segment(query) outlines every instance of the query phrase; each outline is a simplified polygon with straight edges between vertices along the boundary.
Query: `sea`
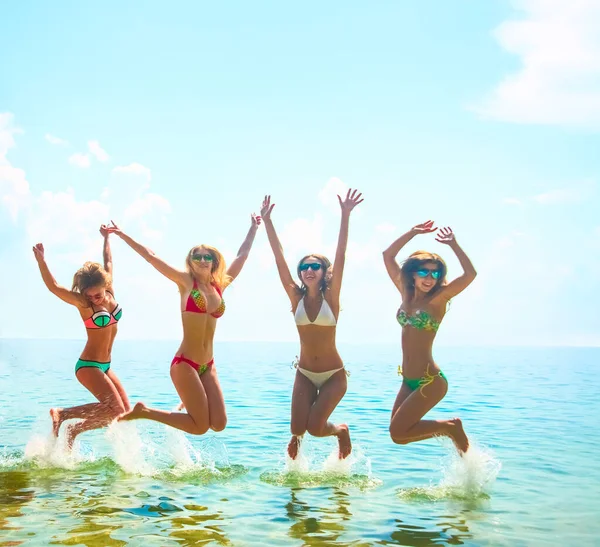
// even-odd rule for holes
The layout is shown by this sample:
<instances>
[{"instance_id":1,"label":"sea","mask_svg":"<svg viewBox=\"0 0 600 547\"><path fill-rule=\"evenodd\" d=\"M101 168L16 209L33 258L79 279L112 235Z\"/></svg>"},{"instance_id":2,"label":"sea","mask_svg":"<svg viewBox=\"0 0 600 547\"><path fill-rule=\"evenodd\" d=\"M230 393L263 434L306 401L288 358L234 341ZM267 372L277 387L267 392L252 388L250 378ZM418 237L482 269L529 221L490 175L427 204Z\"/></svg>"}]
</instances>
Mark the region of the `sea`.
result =
<instances>
[{"instance_id":1,"label":"sea","mask_svg":"<svg viewBox=\"0 0 600 547\"><path fill-rule=\"evenodd\" d=\"M122 422L79 436L72 452L66 451L63 435L53 440L48 409L92 402L92 396L75 380L74 367L83 345L81 340L0 340L0 545L143 546L219 545L234 546L377 546L381 545L564 546L600 545L600 348L530 348L436 347L435 358L449 379L449 395L427 415L432 418L460 417L472 444L468 453L460 458L449 439L438 438L402 446L392 443L388 430L391 409L402 379L397 375L400 353L397 345L339 344L339 351L350 374L347 393L332 416L332 421L349 424L354 449L348 460L338 461L336 438L305 438L297 461L287 459L291 394L295 371L292 365L299 348L295 343L224 342L215 344L215 361L227 405L228 423L225 431L194 437L149 421ZM169 411L179 402L168 371L178 341L116 341L112 364L132 400Z\"/></svg>"}]
</instances>

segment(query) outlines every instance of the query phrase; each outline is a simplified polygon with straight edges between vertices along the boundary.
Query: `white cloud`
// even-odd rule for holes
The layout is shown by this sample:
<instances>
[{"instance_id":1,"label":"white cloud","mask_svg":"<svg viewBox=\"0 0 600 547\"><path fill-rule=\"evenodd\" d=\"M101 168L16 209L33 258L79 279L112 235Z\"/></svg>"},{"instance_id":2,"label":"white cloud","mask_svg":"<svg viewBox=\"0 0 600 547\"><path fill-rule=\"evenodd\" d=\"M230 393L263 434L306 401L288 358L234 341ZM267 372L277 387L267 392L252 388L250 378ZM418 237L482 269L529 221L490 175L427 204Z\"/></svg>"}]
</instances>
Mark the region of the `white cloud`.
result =
<instances>
[{"instance_id":1,"label":"white cloud","mask_svg":"<svg viewBox=\"0 0 600 547\"><path fill-rule=\"evenodd\" d=\"M563 203L577 203L583 201L591 195L596 185L590 181L583 181L585 182L575 183L566 188L556 189L552 190L536 195L532 199L539 204L543 205L547 205Z\"/></svg>"},{"instance_id":2,"label":"white cloud","mask_svg":"<svg viewBox=\"0 0 600 547\"><path fill-rule=\"evenodd\" d=\"M68 161L70 164L80 168L90 168L90 159L89 155L85 154L75 153L69 157Z\"/></svg>"},{"instance_id":3,"label":"white cloud","mask_svg":"<svg viewBox=\"0 0 600 547\"><path fill-rule=\"evenodd\" d=\"M136 175L145 177L148 182L151 180L151 170L148 168L138 163L134 162L126 166L117 166L113 169L113 173L120 173Z\"/></svg>"},{"instance_id":4,"label":"white cloud","mask_svg":"<svg viewBox=\"0 0 600 547\"><path fill-rule=\"evenodd\" d=\"M106 162L109 160L109 156L105 150L101 148L99 142L95 140L87 142L89 151L98 161L102 162Z\"/></svg>"},{"instance_id":5,"label":"white cloud","mask_svg":"<svg viewBox=\"0 0 600 547\"><path fill-rule=\"evenodd\" d=\"M67 141L61 138L55 136L51 134L47 133L44 138L50 143L54 145L64 146L69 145Z\"/></svg>"},{"instance_id":6,"label":"white cloud","mask_svg":"<svg viewBox=\"0 0 600 547\"><path fill-rule=\"evenodd\" d=\"M523 202L520 200L516 198L509 197L502 200L502 203L506 205L523 206Z\"/></svg>"},{"instance_id":7,"label":"white cloud","mask_svg":"<svg viewBox=\"0 0 600 547\"><path fill-rule=\"evenodd\" d=\"M29 205L30 197L30 189L24 171L13 166L6 157L9 149L15 145L14 135L21 132L18 128L14 127L12 114L8 113L0 113L0 199L3 205L8 211L9 215L13 222L17 220L20 211Z\"/></svg>"},{"instance_id":8,"label":"white cloud","mask_svg":"<svg viewBox=\"0 0 600 547\"><path fill-rule=\"evenodd\" d=\"M167 225L167 216L171 211L171 206L168 200L159 194L151 193L146 193L139 197L124 210L124 218L126 222L134 220L138 223L141 233L144 238L155 239L162 239L162 229Z\"/></svg>"},{"instance_id":9,"label":"white cloud","mask_svg":"<svg viewBox=\"0 0 600 547\"><path fill-rule=\"evenodd\" d=\"M319 193L318 196L319 200L327 207L335 212L339 212L340 205L339 207L338 195L343 198L344 198L349 188L339 178L331 177Z\"/></svg>"},{"instance_id":10,"label":"white cloud","mask_svg":"<svg viewBox=\"0 0 600 547\"><path fill-rule=\"evenodd\" d=\"M520 57L522 65L519 71L506 77L485 100L474 108L484 117L518 123L573 125L600 127L600 2L596 0L513 0L515 7L525 13L524 19L505 21L494 32L496 38L504 49Z\"/></svg>"},{"instance_id":11,"label":"white cloud","mask_svg":"<svg viewBox=\"0 0 600 547\"><path fill-rule=\"evenodd\" d=\"M85 246L93 237L97 239L98 230L100 225L106 222L109 212L109 207L105 204L95 200L87 201L77 201L73 189L69 189L65 192L56 192L44 191L34 201L32 214L27 226L30 243L41 241L53 246L68 245L68 248Z\"/></svg>"}]
</instances>

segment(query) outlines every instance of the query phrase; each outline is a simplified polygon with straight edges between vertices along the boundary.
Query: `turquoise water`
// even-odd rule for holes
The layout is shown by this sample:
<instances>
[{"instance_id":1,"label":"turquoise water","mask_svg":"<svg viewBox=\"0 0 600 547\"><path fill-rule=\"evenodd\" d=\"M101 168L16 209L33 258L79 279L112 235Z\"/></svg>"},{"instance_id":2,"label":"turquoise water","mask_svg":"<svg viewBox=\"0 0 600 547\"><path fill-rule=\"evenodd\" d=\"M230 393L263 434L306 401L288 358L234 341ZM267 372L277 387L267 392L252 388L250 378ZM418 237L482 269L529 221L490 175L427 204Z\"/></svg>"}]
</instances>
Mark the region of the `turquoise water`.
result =
<instances>
[{"instance_id":1,"label":"turquoise water","mask_svg":"<svg viewBox=\"0 0 600 547\"><path fill-rule=\"evenodd\" d=\"M162 425L140 421L82 435L71 457L50 442L49 406L88 403L92 399L74 378L73 368L83 343L79 341L0 341L0 545L326 545L598 545L600 532L600 429L596 423L600 414L600 349L439 349L436 356L450 380L450 392L431 417L461 416L474 447L469 459L456 458L450 442L435 440L404 446L392 445L387 433L390 409L400 382L396 372L399 354L397 346L340 346L340 351L350 372L348 393L332 417L350 423L355 451L348 463L336 463L334 439L307 439L301 461L292 469L286 461L290 397L294 373L290 366L298 350L295 344L221 343L216 346L216 362L228 407L229 425L224 432L196 438L168 430ZM178 402L167 371L178 342L117 342L112 363L132 398L169 410Z\"/></svg>"}]
</instances>

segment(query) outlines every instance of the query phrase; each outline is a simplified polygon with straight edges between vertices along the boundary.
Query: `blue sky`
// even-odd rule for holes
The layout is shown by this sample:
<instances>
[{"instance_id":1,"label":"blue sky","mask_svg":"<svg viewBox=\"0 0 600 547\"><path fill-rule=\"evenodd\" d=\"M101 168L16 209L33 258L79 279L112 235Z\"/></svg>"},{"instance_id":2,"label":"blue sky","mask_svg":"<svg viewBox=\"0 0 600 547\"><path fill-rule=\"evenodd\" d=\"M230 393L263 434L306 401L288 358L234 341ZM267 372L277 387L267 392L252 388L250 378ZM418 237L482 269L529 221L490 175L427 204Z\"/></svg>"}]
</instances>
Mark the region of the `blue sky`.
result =
<instances>
[{"instance_id":1,"label":"blue sky","mask_svg":"<svg viewBox=\"0 0 600 547\"><path fill-rule=\"evenodd\" d=\"M600 108L600 6L593 0L567 4L558 0L497 1L489 2L306 2L299 6L277 2L210 4L189 1L132 3L10 2L4 5L0 26L0 287L1 337L82 338L86 335L76 311L45 290L31 252L32 243L43 241L54 277L66 286L84 259L101 260L99 224L113 218L124 230L173 264L182 266L187 250L201 241L218 246L230 260L246 234L250 215L268 192L276 204L273 217L292 268L306 251L333 254L340 217L335 192L356 186L366 198L352 218L338 335L342 341L397 342L401 331L394 318L400 299L385 273L380 252L412 225L431 218L452 228L480 273L474 284L454 301L438 336L443 345L599 345L600 220L598 191ZM227 293L228 310L217 331L218 340L297 340L296 331L262 228L244 272ZM115 290L124 310L119 337L177 339L181 334L176 288L119 241L114 239ZM460 271L449 250L425 235L411 243L405 254L422 247L447 257L451 277Z\"/></svg>"}]
</instances>

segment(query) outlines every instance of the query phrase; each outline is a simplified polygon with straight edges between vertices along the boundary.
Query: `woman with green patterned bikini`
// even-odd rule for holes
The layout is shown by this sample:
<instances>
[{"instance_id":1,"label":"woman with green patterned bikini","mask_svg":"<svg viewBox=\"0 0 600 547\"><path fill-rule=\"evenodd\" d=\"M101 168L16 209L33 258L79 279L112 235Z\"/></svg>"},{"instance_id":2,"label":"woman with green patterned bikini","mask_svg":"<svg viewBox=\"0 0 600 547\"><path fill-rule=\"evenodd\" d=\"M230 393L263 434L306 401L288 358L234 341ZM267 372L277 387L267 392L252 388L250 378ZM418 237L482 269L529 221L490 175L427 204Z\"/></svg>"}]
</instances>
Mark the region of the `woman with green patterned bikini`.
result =
<instances>
[{"instance_id":1,"label":"woman with green patterned bikini","mask_svg":"<svg viewBox=\"0 0 600 547\"><path fill-rule=\"evenodd\" d=\"M422 420L424 416L443 399L448 389L448 380L433 359L432 348L437 331L445 314L448 301L463 291L476 278L476 272L470 260L458 244L451 229L445 228L438 230L432 220L416 226L398 239L382 253L387 271L402 297L402 303L397 315L397 319L402 328L402 344L403 360L399 372L404 378L393 407L390 425L390 436L396 444L407 444L437 436L449 436L461 454L468 450L469 442L459 418L448 420ZM417 235L429 233L439 231L435 240L449 246L455 253L463 269L463 274L449 283L446 281L447 265L438 255L422 251L414 252L400 267L396 260L397 253Z\"/></svg>"},{"instance_id":2,"label":"woman with green patterned bikini","mask_svg":"<svg viewBox=\"0 0 600 547\"><path fill-rule=\"evenodd\" d=\"M83 420L67 428L67 446L71 448L77 435L85 431L96 429L106 426L120 415L130 410L128 398L120 381L110 366L111 352L122 311L115 299L112 283L112 259L109 241L109 232L106 226L102 224L100 231L104 239L103 253L104 267L94 262L87 262L75 274L71 291L59 285L50 272L45 260L44 246L40 243L36 244L33 249L43 280L49 290L62 300L74 306L78 309L87 331L87 342L75 368L76 379L100 402L65 408L51 408L50 413L53 424L53 434L57 438L62 421L78 418Z\"/></svg>"}]
</instances>

